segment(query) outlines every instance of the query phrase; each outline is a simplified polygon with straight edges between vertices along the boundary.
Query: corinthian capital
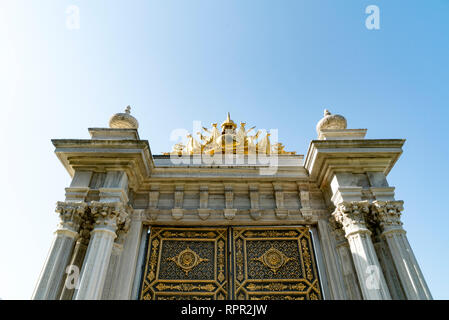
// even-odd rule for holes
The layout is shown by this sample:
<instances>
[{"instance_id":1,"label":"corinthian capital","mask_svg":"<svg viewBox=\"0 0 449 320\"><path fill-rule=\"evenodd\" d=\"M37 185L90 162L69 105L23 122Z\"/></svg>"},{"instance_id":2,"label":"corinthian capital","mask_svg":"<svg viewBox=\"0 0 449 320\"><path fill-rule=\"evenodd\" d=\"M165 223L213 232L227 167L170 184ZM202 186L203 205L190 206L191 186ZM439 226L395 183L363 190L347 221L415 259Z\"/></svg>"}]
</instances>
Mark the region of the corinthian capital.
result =
<instances>
[{"instance_id":1,"label":"corinthian capital","mask_svg":"<svg viewBox=\"0 0 449 320\"><path fill-rule=\"evenodd\" d=\"M128 214L124 205L122 202L104 202L92 201L89 205L94 222L94 227L104 227L114 232L120 229L128 229L129 223L129 219Z\"/></svg>"},{"instance_id":2,"label":"corinthian capital","mask_svg":"<svg viewBox=\"0 0 449 320\"><path fill-rule=\"evenodd\" d=\"M88 245L90 239L90 235L93 228L93 220L91 216L92 215L86 215L80 227L79 236L79 237L78 241L85 245Z\"/></svg>"},{"instance_id":3,"label":"corinthian capital","mask_svg":"<svg viewBox=\"0 0 449 320\"><path fill-rule=\"evenodd\" d=\"M373 218L378 221L383 231L394 229L402 229L402 223L400 219L401 213L403 210L403 201L374 201L371 207Z\"/></svg>"},{"instance_id":4,"label":"corinthian capital","mask_svg":"<svg viewBox=\"0 0 449 320\"><path fill-rule=\"evenodd\" d=\"M347 240L345 238L345 233L341 224L337 220L336 222L335 216L331 216L329 219L329 225L331 233L334 235L337 242L337 243L341 243Z\"/></svg>"},{"instance_id":5,"label":"corinthian capital","mask_svg":"<svg viewBox=\"0 0 449 320\"><path fill-rule=\"evenodd\" d=\"M342 225L344 230L347 237L352 234L358 232L369 232L366 226L365 215L369 213L369 205L368 201L352 201L350 202L343 202L337 205L337 207L332 215L336 221Z\"/></svg>"},{"instance_id":6,"label":"corinthian capital","mask_svg":"<svg viewBox=\"0 0 449 320\"><path fill-rule=\"evenodd\" d=\"M83 202L61 202L57 202L55 211L59 214L60 220L60 228L67 229L71 230L77 233L79 229L86 212L87 204Z\"/></svg>"}]
</instances>

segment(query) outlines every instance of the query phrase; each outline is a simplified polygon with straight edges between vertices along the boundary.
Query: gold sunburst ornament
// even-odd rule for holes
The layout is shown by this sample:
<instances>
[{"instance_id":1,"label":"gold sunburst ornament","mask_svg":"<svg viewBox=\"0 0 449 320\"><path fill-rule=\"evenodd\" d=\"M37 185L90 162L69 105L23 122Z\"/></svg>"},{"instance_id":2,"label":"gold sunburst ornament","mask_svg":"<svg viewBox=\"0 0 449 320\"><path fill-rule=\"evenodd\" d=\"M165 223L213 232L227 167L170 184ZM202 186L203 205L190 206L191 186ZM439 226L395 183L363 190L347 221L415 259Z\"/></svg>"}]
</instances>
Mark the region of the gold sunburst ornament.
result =
<instances>
[{"instance_id":1,"label":"gold sunburst ornament","mask_svg":"<svg viewBox=\"0 0 449 320\"><path fill-rule=\"evenodd\" d=\"M272 247L264 253L264 254L257 258L253 258L252 260L258 261L262 263L263 265L267 267L275 274L276 274L278 270L288 262L294 258L287 257L284 253L273 247Z\"/></svg>"},{"instance_id":2,"label":"gold sunburst ornament","mask_svg":"<svg viewBox=\"0 0 449 320\"><path fill-rule=\"evenodd\" d=\"M195 267L201 263L202 262L206 262L210 259L202 258L195 252L188 247L186 249L182 251L176 256L166 259L173 262L184 271L186 275Z\"/></svg>"},{"instance_id":3,"label":"gold sunburst ornament","mask_svg":"<svg viewBox=\"0 0 449 320\"><path fill-rule=\"evenodd\" d=\"M247 130L245 122L240 122L240 128L230 117L229 112L226 119L221 125L221 130L217 127L219 123L213 123L211 128L202 127L200 131L196 133L199 139L195 138L195 133L187 134L187 140L185 144L181 143L175 144L171 152L164 153L164 155L191 155L206 154L210 155L227 153L232 154L258 154L269 155L273 154L284 155L293 155L297 152L284 151L285 147L282 143L276 142L272 144L270 137L271 133L264 132L259 130L250 134L256 127L254 126Z\"/></svg>"}]
</instances>

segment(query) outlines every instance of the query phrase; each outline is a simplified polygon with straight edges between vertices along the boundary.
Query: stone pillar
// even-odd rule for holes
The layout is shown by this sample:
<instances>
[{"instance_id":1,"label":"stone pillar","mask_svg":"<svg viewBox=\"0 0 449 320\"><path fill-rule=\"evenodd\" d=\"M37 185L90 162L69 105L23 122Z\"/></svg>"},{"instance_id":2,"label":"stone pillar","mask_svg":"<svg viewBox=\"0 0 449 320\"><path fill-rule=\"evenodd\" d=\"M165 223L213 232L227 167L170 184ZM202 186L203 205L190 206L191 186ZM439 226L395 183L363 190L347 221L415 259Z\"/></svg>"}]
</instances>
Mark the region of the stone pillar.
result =
<instances>
[{"instance_id":1,"label":"stone pillar","mask_svg":"<svg viewBox=\"0 0 449 320\"><path fill-rule=\"evenodd\" d=\"M119 271L119 266L122 258L123 246L123 235L118 235L113 245L113 246L106 276L105 285L104 284L101 300L114 300L115 292L117 285L119 274L118 269Z\"/></svg>"},{"instance_id":2,"label":"stone pillar","mask_svg":"<svg viewBox=\"0 0 449 320\"><path fill-rule=\"evenodd\" d=\"M136 263L135 274L133 281L133 285L132 290L131 299L138 300L140 296L140 292L139 291L141 284L145 266L145 257L147 250L147 244L149 231L149 227L145 225L142 226L141 237L139 243L138 255Z\"/></svg>"},{"instance_id":3,"label":"stone pillar","mask_svg":"<svg viewBox=\"0 0 449 320\"><path fill-rule=\"evenodd\" d=\"M123 300L127 300L131 298L131 296L139 249L143 224L142 223L142 217L143 213L142 210L135 210L131 217L131 223L124 242L123 249L117 271L113 287L113 295L110 299Z\"/></svg>"},{"instance_id":4,"label":"stone pillar","mask_svg":"<svg viewBox=\"0 0 449 320\"><path fill-rule=\"evenodd\" d=\"M336 251L338 258L339 265L341 266L341 274L343 278L346 290L346 295L347 299L352 300L361 300L362 296L360 290L360 288L354 267L352 256L347 239L345 238L345 234L343 229L339 227L333 218L330 219L330 224L336 243Z\"/></svg>"},{"instance_id":5,"label":"stone pillar","mask_svg":"<svg viewBox=\"0 0 449 320\"><path fill-rule=\"evenodd\" d=\"M55 233L56 235L43 269L39 278L38 283L33 294L32 299L39 300L54 300L59 298L59 294L62 286L62 280L64 276L66 267L71 257L73 248L78 235L79 229L86 210L86 204L81 202L58 202L56 212L59 213L61 221L59 226Z\"/></svg>"},{"instance_id":6,"label":"stone pillar","mask_svg":"<svg viewBox=\"0 0 449 320\"><path fill-rule=\"evenodd\" d=\"M388 245L394 264L396 268L404 291L407 298L412 300L421 299L430 300L432 297L426 283L406 236L406 233L402 226L400 219L401 212L403 211L403 201L381 201L375 200L372 205L373 218L379 222L382 231L381 235L385 240Z\"/></svg>"},{"instance_id":7,"label":"stone pillar","mask_svg":"<svg viewBox=\"0 0 449 320\"><path fill-rule=\"evenodd\" d=\"M327 220L320 219L318 222L318 231L320 239L321 246L323 250L323 254L325 261L326 266L326 270L329 281L329 285L331 289L332 298L335 300L343 300L347 299L343 282L342 275L341 271L339 267L339 263L336 250L335 249L335 242L331 237L329 230L329 226Z\"/></svg>"},{"instance_id":8,"label":"stone pillar","mask_svg":"<svg viewBox=\"0 0 449 320\"><path fill-rule=\"evenodd\" d=\"M393 300L407 300L401 284L395 267L387 244L384 239L380 238L377 234L373 239L374 246L381 266L383 270L386 281L389 288L390 294Z\"/></svg>"},{"instance_id":9,"label":"stone pillar","mask_svg":"<svg viewBox=\"0 0 449 320\"><path fill-rule=\"evenodd\" d=\"M60 296L60 300L71 300L76 290L76 288L79 283L79 275L74 274L77 270L79 273L82 268L83 263L87 250L91 231L93 227L91 219L86 217L82 224L80 228L79 237L76 243L69 265L76 267L77 269L70 270L70 273L66 273L64 277L64 281L62 291ZM68 281L68 276L73 274L74 278ZM66 282L70 283L69 287Z\"/></svg>"},{"instance_id":10,"label":"stone pillar","mask_svg":"<svg viewBox=\"0 0 449 320\"><path fill-rule=\"evenodd\" d=\"M371 232L367 229L364 216L369 212L369 205L368 201L353 201L349 202L340 202L333 214L334 219L341 224L345 232L345 236L348 240L350 248L362 293L364 299L371 300L382 300L391 299L391 297L379 262L371 239Z\"/></svg>"},{"instance_id":11,"label":"stone pillar","mask_svg":"<svg viewBox=\"0 0 449 320\"><path fill-rule=\"evenodd\" d=\"M116 232L128 223L127 215L121 202L100 202L92 201L90 207L95 222L83 267L81 273L79 288L75 296L75 300L96 300L101 298L113 247L114 240L117 236Z\"/></svg>"}]
</instances>

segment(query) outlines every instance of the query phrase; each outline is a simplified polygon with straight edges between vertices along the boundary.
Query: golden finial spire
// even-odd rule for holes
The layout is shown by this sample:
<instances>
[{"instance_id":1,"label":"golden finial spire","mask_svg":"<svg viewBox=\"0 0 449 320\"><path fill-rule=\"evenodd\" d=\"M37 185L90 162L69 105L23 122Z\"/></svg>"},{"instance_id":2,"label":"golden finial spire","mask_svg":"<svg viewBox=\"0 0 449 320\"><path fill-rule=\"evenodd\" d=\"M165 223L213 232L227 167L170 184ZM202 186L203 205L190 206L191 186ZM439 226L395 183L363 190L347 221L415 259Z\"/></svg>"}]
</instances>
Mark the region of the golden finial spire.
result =
<instances>
[{"instance_id":1,"label":"golden finial spire","mask_svg":"<svg viewBox=\"0 0 449 320\"><path fill-rule=\"evenodd\" d=\"M222 123L221 128L222 126L223 130L228 129L235 129L237 126L230 117L230 111L229 113L228 111L226 120Z\"/></svg>"}]
</instances>

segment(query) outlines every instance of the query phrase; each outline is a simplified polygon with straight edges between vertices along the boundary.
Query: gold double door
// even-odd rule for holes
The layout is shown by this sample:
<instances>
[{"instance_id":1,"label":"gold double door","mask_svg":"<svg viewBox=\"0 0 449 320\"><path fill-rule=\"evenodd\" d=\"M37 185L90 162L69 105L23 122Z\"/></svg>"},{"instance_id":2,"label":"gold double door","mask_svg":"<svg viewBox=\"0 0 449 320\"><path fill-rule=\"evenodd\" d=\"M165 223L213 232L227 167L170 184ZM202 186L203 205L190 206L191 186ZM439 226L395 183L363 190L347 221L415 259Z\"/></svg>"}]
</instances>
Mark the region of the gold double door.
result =
<instances>
[{"instance_id":1,"label":"gold double door","mask_svg":"<svg viewBox=\"0 0 449 320\"><path fill-rule=\"evenodd\" d=\"M296 300L316 300L322 297L311 233L308 227L239 227L195 228L173 227L152 227L149 234L147 253L141 287L140 298L146 300L210 300L219 299L258 300L275 300L279 299Z\"/></svg>"}]
</instances>

